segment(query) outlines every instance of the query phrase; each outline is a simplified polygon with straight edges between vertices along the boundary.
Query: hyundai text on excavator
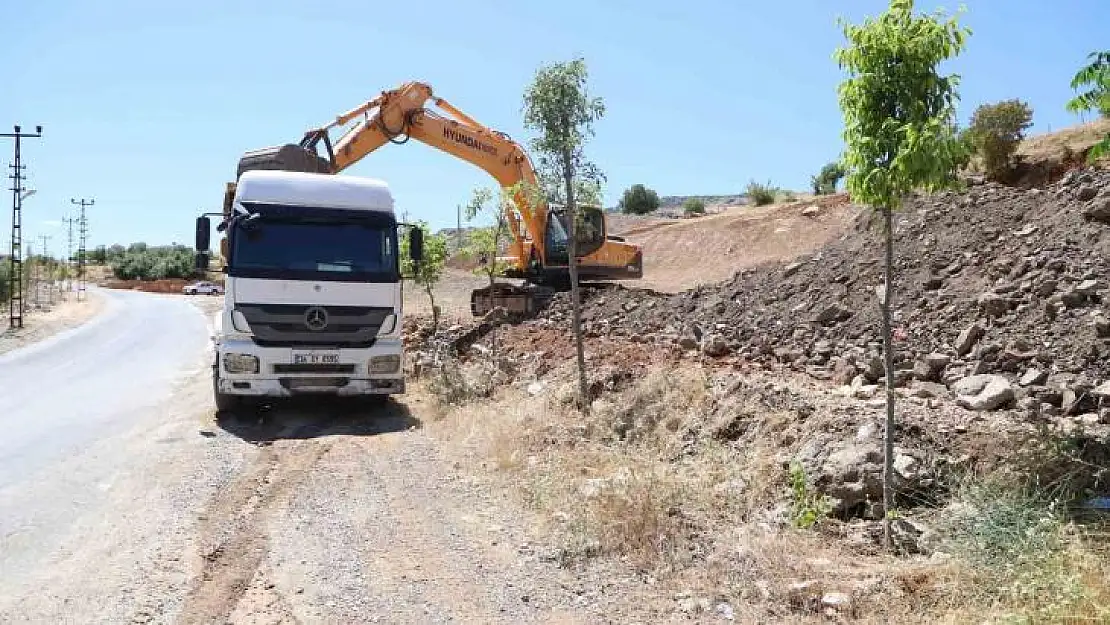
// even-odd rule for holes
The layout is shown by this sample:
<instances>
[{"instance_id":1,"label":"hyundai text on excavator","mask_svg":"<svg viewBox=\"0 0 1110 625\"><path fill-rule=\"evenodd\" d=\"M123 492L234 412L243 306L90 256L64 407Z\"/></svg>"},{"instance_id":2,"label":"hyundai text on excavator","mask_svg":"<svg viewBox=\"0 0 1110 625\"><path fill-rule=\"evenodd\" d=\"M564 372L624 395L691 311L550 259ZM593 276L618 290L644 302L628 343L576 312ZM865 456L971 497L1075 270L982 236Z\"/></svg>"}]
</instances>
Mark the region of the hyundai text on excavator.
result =
<instances>
[{"instance_id":1,"label":"hyundai text on excavator","mask_svg":"<svg viewBox=\"0 0 1110 625\"><path fill-rule=\"evenodd\" d=\"M505 277L524 279L524 286L504 283L471 292L471 313L481 316L499 305L509 312L530 313L555 289L567 284L569 275L565 209L537 198L538 194L521 192L519 185L538 187L537 174L525 150L506 134L486 127L434 94L429 84L409 81L337 117L333 122L305 133L299 144L288 144L246 152L239 161L236 179L251 170L278 170L309 173L338 174L387 143L404 144L411 138L478 166L505 188L517 187L512 206L505 206L505 216L511 238L507 257L497 259L506 266ZM576 252L579 278L583 280L621 280L642 278L643 263L641 248L607 232L605 214L598 206L580 206L578 222L587 226L576 228ZM236 183L227 183L224 201L225 220L231 217ZM359 120L333 142L329 131L348 125L355 120ZM430 101L439 111L425 107Z\"/></svg>"}]
</instances>

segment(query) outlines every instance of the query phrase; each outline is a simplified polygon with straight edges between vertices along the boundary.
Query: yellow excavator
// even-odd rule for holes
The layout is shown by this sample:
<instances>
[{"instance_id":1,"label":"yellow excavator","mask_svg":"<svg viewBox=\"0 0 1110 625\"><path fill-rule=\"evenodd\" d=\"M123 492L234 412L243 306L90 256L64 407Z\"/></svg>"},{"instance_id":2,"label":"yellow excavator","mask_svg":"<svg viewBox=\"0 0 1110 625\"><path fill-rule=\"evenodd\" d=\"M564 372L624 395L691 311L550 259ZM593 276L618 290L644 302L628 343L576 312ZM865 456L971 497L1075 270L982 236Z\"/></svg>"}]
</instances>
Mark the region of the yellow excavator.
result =
<instances>
[{"instance_id":1,"label":"yellow excavator","mask_svg":"<svg viewBox=\"0 0 1110 625\"><path fill-rule=\"evenodd\" d=\"M409 81L337 117L333 122L305 133L299 144L288 144L246 152L239 161L237 177L250 170L265 169L338 174L387 143L404 144L411 138L476 165L493 177L503 189L516 186L512 204L505 207L505 218L511 238L508 257L498 258L507 268L502 275L524 280L523 286L504 283L471 292L471 313L481 316L498 306L515 313L532 313L553 291L569 284L566 208L552 205L515 185L538 187L537 174L525 150L506 134L486 127L434 94L429 84ZM575 238L580 280L622 280L642 278L643 264L641 247L616 236L608 236L604 212L598 206L580 206ZM228 183L225 193L224 214L229 217L236 183ZM331 131L346 125L359 120L333 142ZM431 102L438 110L427 108Z\"/></svg>"}]
</instances>

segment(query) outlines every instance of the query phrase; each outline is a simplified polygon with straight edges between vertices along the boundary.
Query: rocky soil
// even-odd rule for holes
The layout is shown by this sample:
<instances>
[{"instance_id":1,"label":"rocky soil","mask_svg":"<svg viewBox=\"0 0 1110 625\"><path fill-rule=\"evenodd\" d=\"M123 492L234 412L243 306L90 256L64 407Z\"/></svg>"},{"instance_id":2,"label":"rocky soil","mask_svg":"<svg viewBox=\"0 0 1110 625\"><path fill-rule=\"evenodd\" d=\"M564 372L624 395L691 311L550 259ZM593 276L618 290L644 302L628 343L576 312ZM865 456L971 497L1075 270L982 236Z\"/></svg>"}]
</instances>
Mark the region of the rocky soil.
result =
<instances>
[{"instance_id":1,"label":"rocky soil","mask_svg":"<svg viewBox=\"0 0 1110 625\"><path fill-rule=\"evenodd\" d=\"M917 388L922 394L960 396L967 407L978 410L1014 407L1051 414L1096 414L1110 386L1110 315L1104 301L1110 286L1106 276L1110 237L1110 172L1074 171L1046 189L1019 190L989 183L975 185L966 192L911 198L895 217L895 386ZM672 295L619 287L586 289L583 315L588 335L622 338L657 349L698 350L707 357L746 366L803 371L816 378L859 387L883 383L879 300L883 276L881 222L864 212L849 232L809 257L744 270L725 282ZM569 314L569 298L561 294L534 324L563 324Z\"/></svg>"},{"instance_id":2,"label":"rocky soil","mask_svg":"<svg viewBox=\"0 0 1110 625\"><path fill-rule=\"evenodd\" d=\"M1110 284L1105 277L1110 246L1110 172L1075 171L1045 189L1022 190L981 182L963 192L911 198L895 218L896 275L894 296L895 384L900 404L898 471L901 508L941 502L952 469L991 468L1013 463L1051 432L1067 437L1076 452L1023 468L1051 480L1075 473L1076 463L1090 467L1069 485L1090 496L1110 490L1110 390L1110 315L1104 302ZM881 420L885 371L881 353L879 290L883 278L881 222L864 212L850 231L809 257L739 271L731 280L672 295L617 286L589 286L582 291L591 395L596 399L621 393L653 368L702 366L714 371L716 396L687 440L716 439L746 446L768 426L760 410L790 413L797 428L779 444L782 463L798 459L821 491L832 497L834 516L877 519L881 488ZM511 325L493 317L471 326L455 326L440 336L441 343L481 366L459 369L459 395L489 395L510 382L534 396L570 374L569 297L560 293L537 318ZM800 395L753 384L760 379L807 379L810 390ZM428 351L418 357L418 367L434 365Z\"/></svg>"}]
</instances>

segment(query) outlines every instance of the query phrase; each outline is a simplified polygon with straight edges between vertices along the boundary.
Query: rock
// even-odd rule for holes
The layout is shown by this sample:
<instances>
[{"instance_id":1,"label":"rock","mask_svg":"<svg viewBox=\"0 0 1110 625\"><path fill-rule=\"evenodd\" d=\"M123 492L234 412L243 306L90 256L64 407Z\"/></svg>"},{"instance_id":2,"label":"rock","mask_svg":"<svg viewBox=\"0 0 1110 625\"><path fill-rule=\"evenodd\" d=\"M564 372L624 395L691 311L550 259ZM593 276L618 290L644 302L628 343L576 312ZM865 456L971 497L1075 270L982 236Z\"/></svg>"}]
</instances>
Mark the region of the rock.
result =
<instances>
[{"instance_id":1,"label":"rock","mask_svg":"<svg viewBox=\"0 0 1110 625\"><path fill-rule=\"evenodd\" d=\"M1036 385L1042 385L1047 381L1049 373L1047 370L1041 370L1034 368L1028 368L1018 381L1020 386L1025 387Z\"/></svg>"},{"instance_id":2,"label":"rock","mask_svg":"<svg viewBox=\"0 0 1110 625\"><path fill-rule=\"evenodd\" d=\"M1048 297L1055 293L1058 286L1058 281L1049 279L1040 283L1036 288L1035 293L1041 297Z\"/></svg>"},{"instance_id":3,"label":"rock","mask_svg":"<svg viewBox=\"0 0 1110 625\"><path fill-rule=\"evenodd\" d=\"M1079 188L1076 193L1076 199L1081 202L1086 202L1095 198L1098 194L1098 189L1091 185L1084 185Z\"/></svg>"},{"instance_id":4,"label":"rock","mask_svg":"<svg viewBox=\"0 0 1110 625\"><path fill-rule=\"evenodd\" d=\"M845 320L851 317L852 312L844 308L836 303L821 310L813 320L815 323L824 324L832 322L837 322Z\"/></svg>"},{"instance_id":5,"label":"rock","mask_svg":"<svg viewBox=\"0 0 1110 625\"><path fill-rule=\"evenodd\" d=\"M1093 295L1100 286L1098 280L1094 279L1088 279L1083 281L1075 287L1075 291L1085 296Z\"/></svg>"},{"instance_id":6,"label":"rock","mask_svg":"<svg viewBox=\"0 0 1110 625\"><path fill-rule=\"evenodd\" d=\"M1096 317L1093 323L1096 334L1097 337L1104 338L1110 337L1110 320L1100 316L1101 317Z\"/></svg>"},{"instance_id":7,"label":"rock","mask_svg":"<svg viewBox=\"0 0 1110 625\"><path fill-rule=\"evenodd\" d=\"M799 262L789 263L784 269L783 272L784 277L789 277L795 274L805 263Z\"/></svg>"},{"instance_id":8,"label":"rock","mask_svg":"<svg viewBox=\"0 0 1110 625\"><path fill-rule=\"evenodd\" d=\"M697 339L692 336L687 335L679 339L678 343L680 347L687 350L694 349L698 348L698 343Z\"/></svg>"},{"instance_id":9,"label":"rock","mask_svg":"<svg viewBox=\"0 0 1110 625\"><path fill-rule=\"evenodd\" d=\"M911 396L927 399L936 398L942 398L948 396L948 388L941 384L935 382L923 381L919 381L914 383L910 392Z\"/></svg>"},{"instance_id":10,"label":"rock","mask_svg":"<svg viewBox=\"0 0 1110 625\"><path fill-rule=\"evenodd\" d=\"M1101 400L1105 399L1110 397L1110 381L1106 381L1096 387L1090 391L1090 394Z\"/></svg>"},{"instance_id":11,"label":"rock","mask_svg":"<svg viewBox=\"0 0 1110 625\"><path fill-rule=\"evenodd\" d=\"M987 292L980 295L977 301L980 308L988 317L999 317L1008 313L1010 309L1011 305L1009 300L993 292Z\"/></svg>"},{"instance_id":12,"label":"rock","mask_svg":"<svg viewBox=\"0 0 1110 625\"><path fill-rule=\"evenodd\" d=\"M1084 208L1083 213L1083 217L1088 220L1104 223L1110 223L1110 197L1093 198Z\"/></svg>"},{"instance_id":13,"label":"rock","mask_svg":"<svg viewBox=\"0 0 1110 625\"><path fill-rule=\"evenodd\" d=\"M931 276L924 281L923 286L924 290L935 290L939 289L943 286L944 282L944 278L940 276Z\"/></svg>"},{"instance_id":14,"label":"rock","mask_svg":"<svg viewBox=\"0 0 1110 625\"><path fill-rule=\"evenodd\" d=\"M903 480L910 481L916 480L919 475L917 469L919 463L917 459L906 454L896 453L893 463L895 471Z\"/></svg>"},{"instance_id":15,"label":"rock","mask_svg":"<svg viewBox=\"0 0 1110 625\"><path fill-rule=\"evenodd\" d=\"M711 357L718 357L726 355L731 351L731 349L726 339L719 334L713 333L706 336L702 343L702 349L703 353Z\"/></svg>"},{"instance_id":16,"label":"rock","mask_svg":"<svg viewBox=\"0 0 1110 625\"><path fill-rule=\"evenodd\" d=\"M848 594L840 592L830 592L822 594L821 601L822 606L838 613L850 610L851 606L851 598Z\"/></svg>"},{"instance_id":17,"label":"rock","mask_svg":"<svg viewBox=\"0 0 1110 625\"><path fill-rule=\"evenodd\" d=\"M1009 382L1004 376L984 374L970 376L961 380L954 385L952 390L957 394L957 404L970 410L979 411L985 411L994 410L1002 407L1014 400L1014 392Z\"/></svg>"},{"instance_id":18,"label":"rock","mask_svg":"<svg viewBox=\"0 0 1110 625\"><path fill-rule=\"evenodd\" d=\"M822 464L815 482L821 490L832 498L833 512L845 514L869 501L882 501L882 454L877 444L865 442L851 442L844 447L830 454Z\"/></svg>"},{"instance_id":19,"label":"rock","mask_svg":"<svg viewBox=\"0 0 1110 625\"><path fill-rule=\"evenodd\" d=\"M904 553L928 555L931 551L928 547L927 536L932 533L924 523L903 518L891 520L891 534L896 547Z\"/></svg>"},{"instance_id":20,"label":"rock","mask_svg":"<svg viewBox=\"0 0 1110 625\"><path fill-rule=\"evenodd\" d=\"M1058 296L1067 309L1075 309L1083 306L1086 301L1085 295L1076 289L1069 289L1069 290Z\"/></svg>"},{"instance_id":21,"label":"rock","mask_svg":"<svg viewBox=\"0 0 1110 625\"><path fill-rule=\"evenodd\" d=\"M932 353L925 356L925 361L929 366L931 368L937 371L941 371L950 364L951 360L950 356L946 354L936 353Z\"/></svg>"},{"instance_id":22,"label":"rock","mask_svg":"<svg viewBox=\"0 0 1110 625\"><path fill-rule=\"evenodd\" d=\"M810 205L801 211L802 216L812 217L818 215L820 212L820 207L816 205Z\"/></svg>"},{"instance_id":23,"label":"rock","mask_svg":"<svg viewBox=\"0 0 1110 625\"><path fill-rule=\"evenodd\" d=\"M869 382L873 383L883 378L885 374L885 366L882 357L875 355L868 359L867 364L867 368L864 374L864 378Z\"/></svg>"},{"instance_id":24,"label":"rock","mask_svg":"<svg viewBox=\"0 0 1110 625\"><path fill-rule=\"evenodd\" d=\"M970 353L975 344L978 342L985 332L982 326L977 323L973 323L962 331L956 341L956 348L958 356L963 357Z\"/></svg>"}]
</instances>

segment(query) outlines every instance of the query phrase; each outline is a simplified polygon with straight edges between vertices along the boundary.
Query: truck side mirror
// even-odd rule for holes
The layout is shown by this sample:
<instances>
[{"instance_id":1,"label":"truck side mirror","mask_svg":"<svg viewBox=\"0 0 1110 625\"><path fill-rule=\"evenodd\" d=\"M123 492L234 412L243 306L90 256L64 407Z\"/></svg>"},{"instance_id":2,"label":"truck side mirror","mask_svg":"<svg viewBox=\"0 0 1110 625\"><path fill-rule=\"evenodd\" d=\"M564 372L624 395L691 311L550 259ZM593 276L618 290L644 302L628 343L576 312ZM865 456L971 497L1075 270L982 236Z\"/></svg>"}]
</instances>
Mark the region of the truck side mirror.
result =
<instances>
[{"instance_id":1,"label":"truck side mirror","mask_svg":"<svg viewBox=\"0 0 1110 625\"><path fill-rule=\"evenodd\" d=\"M410 228L409 239L409 250L411 260L417 263L421 262L424 256L423 243L423 231L419 226Z\"/></svg>"},{"instance_id":2,"label":"truck side mirror","mask_svg":"<svg viewBox=\"0 0 1110 625\"><path fill-rule=\"evenodd\" d=\"M209 267L209 256L207 252L203 251L198 251L195 255L195 272L200 276L206 274Z\"/></svg>"},{"instance_id":3,"label":"truck side mirror","mask_svg":"<svg viewBox=\"0 0 1110 625\"><path fill-rule=\"evenodd\" d=\"M195 247L198 252L207 252L210 246L211 226L209 218L205 216L197 217L196 224L196 240Z\"/></svg>"}]
</instances>

